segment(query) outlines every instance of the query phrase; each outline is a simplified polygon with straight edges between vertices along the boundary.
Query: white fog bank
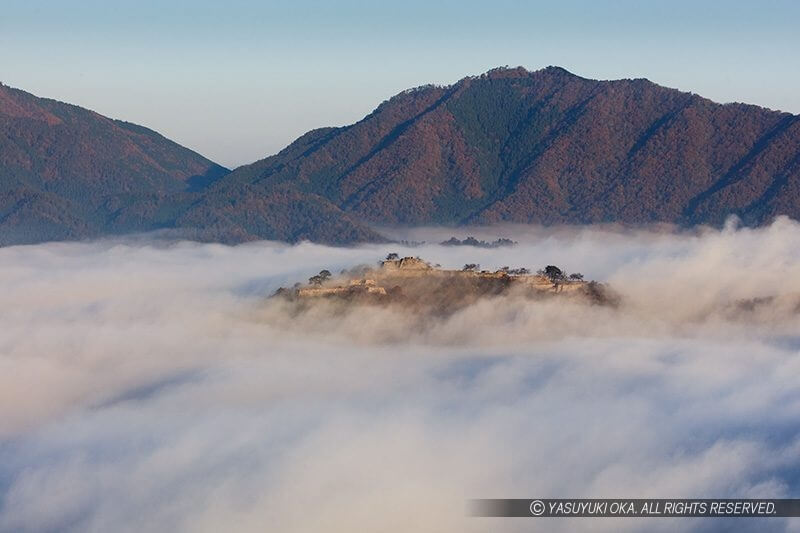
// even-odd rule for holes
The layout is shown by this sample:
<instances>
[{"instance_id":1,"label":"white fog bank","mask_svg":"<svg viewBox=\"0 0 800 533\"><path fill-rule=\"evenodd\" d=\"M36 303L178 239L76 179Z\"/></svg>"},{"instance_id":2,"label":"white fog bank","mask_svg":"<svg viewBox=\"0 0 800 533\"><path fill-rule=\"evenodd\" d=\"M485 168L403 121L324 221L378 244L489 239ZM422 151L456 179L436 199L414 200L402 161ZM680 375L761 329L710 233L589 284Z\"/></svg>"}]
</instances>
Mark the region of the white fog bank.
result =
<instances>
[{"instance_id":1,"label":"white fog bank","mask_svg":"<svg viewBox=\"0 0 800 533\"><path fill-rule=\"evenodd\" d=\"M295 246L263 242L231 247L213 244L125 242L62 243L0 248L0 531L200 531L553 531L800 530L799 520L620 519L590 520L481 519L465 516L466 498L591 497L798 497L800 484L800 224L781 218L767 228L680 233L591 227L556 230L516 227L474 230L418 229L407 238L431 243L414 248L392 245L334 248L305 243ZM331 316L323 310L292 318L267 295L326 268L333 272L381 259L389 252L418 256L451 269L478 262L483 268L556 265L609 284L622 298L618 309L566 301L487 300L448 317L423 322L397 308L358 308ZM488 240L506 236L519 242L510 248L443 247L433 243L473 234Z\"/></svg>"}]
</instances>

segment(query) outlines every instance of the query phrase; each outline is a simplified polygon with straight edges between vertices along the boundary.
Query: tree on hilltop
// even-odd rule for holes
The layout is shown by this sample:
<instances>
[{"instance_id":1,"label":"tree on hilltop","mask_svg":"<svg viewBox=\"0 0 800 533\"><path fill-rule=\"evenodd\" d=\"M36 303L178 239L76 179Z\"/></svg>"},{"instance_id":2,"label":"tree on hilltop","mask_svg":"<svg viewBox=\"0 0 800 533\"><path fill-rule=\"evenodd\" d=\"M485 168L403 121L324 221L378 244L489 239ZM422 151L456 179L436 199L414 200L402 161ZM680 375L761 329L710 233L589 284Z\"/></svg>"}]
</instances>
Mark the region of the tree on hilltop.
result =
<instances>
[{"instance_id":1,"label":"tree on hilltop","mask_svg":"<svg viewBox=\"0 0 800 533\"><path fill-rule=\"evenodd\" d=\"M563 271L559 267L552 265L548 265L542 272L550 281L554 282L564 281L567 277Z\"/></svg>"},{"instance_id":2,"label":"tree on hilltop","mask_svg":"<svg viewBox=\"0 0 800 533\"><path fill-rule=\"evenodd\" d=\"M310 285L320 286L327 280L331 277L330 271L326 270L321 270L318 274L311 277L308 279Z\"/></svg>"}]
</instances>

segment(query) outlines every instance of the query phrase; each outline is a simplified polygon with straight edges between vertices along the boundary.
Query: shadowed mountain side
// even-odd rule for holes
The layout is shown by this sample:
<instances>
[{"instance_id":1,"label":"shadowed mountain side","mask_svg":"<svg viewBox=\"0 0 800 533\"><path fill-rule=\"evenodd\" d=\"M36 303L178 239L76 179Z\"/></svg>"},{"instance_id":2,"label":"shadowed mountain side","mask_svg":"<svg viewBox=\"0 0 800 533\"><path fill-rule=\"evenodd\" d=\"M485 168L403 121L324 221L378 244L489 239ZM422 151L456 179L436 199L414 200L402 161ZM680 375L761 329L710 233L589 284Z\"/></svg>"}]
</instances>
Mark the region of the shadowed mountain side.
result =
<instances>
[{"instance_id":1,"label":"shadowed mountain side","mask_svg":"<svg viewBox=\"0 0 800 533\"><path fill-rule=\"evenodd\" d=\"M297 191L289 187L277 187L268 189L255 185L244 184L225 188L225 195L213 194L205 195L176 220L175 226L190 231L195 231L194 238L206 241L240 242L265 239L295 242L303 240L337 244L357 242L384 242L386 239L321 196Z\"/></svg>"},{"instance_id":2,"label":"shadowed mountain side","mask_svg":"<svg viewBox=\"0 0 800 533\"><path fill-rule=\"evenodd\" d=\"M21 187L0 192L0 246L58 240L75 240L95 233L83 217L72 214L77 210L71 202L52 193Z\"/></svg>"}]
</instances>

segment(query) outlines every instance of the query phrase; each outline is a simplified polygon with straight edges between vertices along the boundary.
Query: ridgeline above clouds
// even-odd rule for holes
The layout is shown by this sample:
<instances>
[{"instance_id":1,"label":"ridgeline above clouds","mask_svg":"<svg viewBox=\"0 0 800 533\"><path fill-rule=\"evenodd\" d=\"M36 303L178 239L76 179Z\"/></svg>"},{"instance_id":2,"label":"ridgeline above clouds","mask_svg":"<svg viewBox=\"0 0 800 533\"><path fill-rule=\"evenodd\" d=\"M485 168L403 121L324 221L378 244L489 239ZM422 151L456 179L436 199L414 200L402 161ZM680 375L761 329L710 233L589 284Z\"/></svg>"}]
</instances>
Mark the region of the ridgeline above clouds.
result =
<instances>
[{"instance_id":1,"label":"ridgeline above clouds","mask_svg":"<svg viewBox=\"0 0 800 533\"><path fill-rule=\"evenodd\" d=\"M370 115L350 126L309 131L279 153L225 175L225 170L139 126L112 121L76 107L36 98L21 91L0 87L0 121L6 134L0 146L0 245L170 228L197 240L236 242L264 239L338 244L382 240L373 226L439 224L456 225L506 222L547 224L626 223L720 224L733 213L747 224L766 224L779 214L800 219L800 116L742 104L718 104L697 95L663 87L643 79L600 81L583 78L555 66L537 71L501 68L445 86L426 86L404 91L381 104Z\"/></svg>"}]
</instances>

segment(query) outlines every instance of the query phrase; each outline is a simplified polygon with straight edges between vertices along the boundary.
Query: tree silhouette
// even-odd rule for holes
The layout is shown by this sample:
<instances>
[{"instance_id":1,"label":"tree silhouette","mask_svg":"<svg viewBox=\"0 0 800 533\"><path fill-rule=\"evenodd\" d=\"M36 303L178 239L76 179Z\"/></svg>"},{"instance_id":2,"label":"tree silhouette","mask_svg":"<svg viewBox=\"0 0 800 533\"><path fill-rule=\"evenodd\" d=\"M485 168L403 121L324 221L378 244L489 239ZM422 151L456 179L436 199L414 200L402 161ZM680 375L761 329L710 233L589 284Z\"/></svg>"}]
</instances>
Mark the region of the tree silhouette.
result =
<instances>
[{"instance_id":1,"label":"tree silhouette","mask_svg":"<svg viewBox=\"0 0 800 533\"><path fill-rule=\"evenodd\" d=\"M558 267L553 265L547 265L543 271L544 275L548 278L553 282L557 282L565 280L566 276L564 272Z\"/></svg>"},{"instance_id":2,"label":"tree silhouette","mask_svg":"<svg viewBox=\"0 0 800 533\"><path fill-rule=\"evenodd\" d=\"M317 286L321 285L331 277L331 272L326 269L322 269L318 274L313 276L309 278L309 284Z\"/></svg>"}]
</instances>

